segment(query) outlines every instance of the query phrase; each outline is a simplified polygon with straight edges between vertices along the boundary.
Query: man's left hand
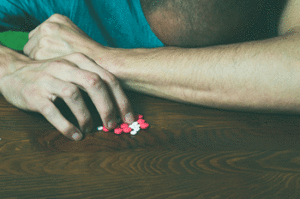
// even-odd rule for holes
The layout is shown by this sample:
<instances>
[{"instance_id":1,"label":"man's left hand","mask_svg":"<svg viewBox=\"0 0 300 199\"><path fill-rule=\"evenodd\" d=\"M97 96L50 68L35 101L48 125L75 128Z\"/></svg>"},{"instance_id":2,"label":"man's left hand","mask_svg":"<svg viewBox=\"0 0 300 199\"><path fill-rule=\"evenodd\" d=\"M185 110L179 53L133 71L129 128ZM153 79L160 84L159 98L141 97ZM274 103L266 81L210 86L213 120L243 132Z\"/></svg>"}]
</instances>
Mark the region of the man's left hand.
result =
<instances>
[{"instance_id":1,"label":"man's left hand","mask_svg":"<svg viewBox=\"0 0 300 199\"><path fill-rule=\"evenodd\" d=\"M33 59L37 60L41 60L50 59L67 55L77 52L88 54L89 51L92 51L91 47L95 46L99 47L101 45L95 41L91 38L77 26L67 17L59 14L54 14L48 19L33 30L29 34L29 40L25 46L23 50L26 55Z\"/></svg>"}]
</instances>

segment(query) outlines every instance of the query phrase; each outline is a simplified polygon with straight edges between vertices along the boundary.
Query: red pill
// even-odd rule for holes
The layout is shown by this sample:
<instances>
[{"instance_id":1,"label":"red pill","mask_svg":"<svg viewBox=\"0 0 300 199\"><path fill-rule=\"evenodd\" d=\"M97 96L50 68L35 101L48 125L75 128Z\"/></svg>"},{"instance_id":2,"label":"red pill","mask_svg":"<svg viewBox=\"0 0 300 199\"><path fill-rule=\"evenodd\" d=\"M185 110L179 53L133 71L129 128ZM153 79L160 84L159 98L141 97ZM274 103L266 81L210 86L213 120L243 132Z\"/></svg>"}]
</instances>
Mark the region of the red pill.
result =
<instances>
[{"instance_id":1,"label":"red pill","mask_svg":"<svg viewBox=\"0 0 300 199\"><path fill-rule=\"evenodd\" d=\"M123 130L122 128L115 128L114 131L114 133L119 135L122 134Z\"/></svg>"},{"instance_id":2,"label":"red pill","mask_svg":"<svg viewBox=\"0 0 300 199\"><path fill-rule=\"evenodd\" d=\"M140 124L145 123L145 120L143 119L139 119L136 121Z\"/></svg>"},{"instance_id":3,"label":"red pill","mask_svg":"<svg viewBox=\"0 0 300 199\"><path fill-rule=\"evenodd\" d=\"M120 126L122 129L127 128L130 126L126 123L121 124Z\"/></svg>"},{"instance_id":4,"label":"red pill","mask_svg":"<svg viewBox=\"0 0 300 199\"><path fill-rule=\"evenodd\" d=\"M123 132L125 133L129 133L133 130L129 127L125 127L127 128L123 128Z\"/></svg>"},{"instance_id":5,"label":"red pill","mask_svg":"<svg viewBox=\"0 0 300 199\"><path fill-rule=\"evenodd\" d=\"M105 132L109 132L109 130L105 127L103 125L103 131Z\"/></svg>"},{"instance_id":6,"label":"red pill","mask_svg":"<svg viewBox=\"0 0 300 199\"><path fill-rule=\"evenodd\" d=\"M147 123L142 123L141 125L140 123L140 128L143 129L147 129L149 126L149 124Z\"/></svg>"},{"instance_id":7,"label":"red pill","mask_svg":"<svg viewBox=\"0 0 300 199\"><path fill-rule=\"evenodd\" d=\"M143 119L143 115L139 114L140 115L137 115L139 119Z\"/></svg>"}]
</instances>

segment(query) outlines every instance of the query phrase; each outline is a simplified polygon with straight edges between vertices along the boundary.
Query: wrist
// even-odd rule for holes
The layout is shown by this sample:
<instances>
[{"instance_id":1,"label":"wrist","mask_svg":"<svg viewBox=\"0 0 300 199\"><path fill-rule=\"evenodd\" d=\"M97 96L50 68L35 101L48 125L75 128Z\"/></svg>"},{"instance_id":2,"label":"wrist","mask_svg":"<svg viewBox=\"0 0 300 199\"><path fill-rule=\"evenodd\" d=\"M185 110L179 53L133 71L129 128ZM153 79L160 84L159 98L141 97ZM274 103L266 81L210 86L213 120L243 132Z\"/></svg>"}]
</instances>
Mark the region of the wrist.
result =
<instances>
[{"instance_id":1,"label":"wrist","mask_svg":"<svg viewBox=\"0 0 300 199\"><path fill-rule=\"evenodd\" d=\"M95 47L88 50L88 53L85 54L89 56L89 57L93 59L97 64L116 76L120 69L125 67L125 63L124 61L126 57L125 52L129 50L127 49L123 49L107 47L103 46L99 44Z\"/></svg>"},{"instance_id":2,"label":"wrist","mask_svg":"<svg viewBox=\"0 0 300 199\"><path fill-rule=\"evenodd\" d=\"M27 64L25 63L31 60L31 59L26 56L19 53L9 48L2 46L0 46L0 79L4 76L10 74L23 67Z\"/></svg>"}]
</instances>

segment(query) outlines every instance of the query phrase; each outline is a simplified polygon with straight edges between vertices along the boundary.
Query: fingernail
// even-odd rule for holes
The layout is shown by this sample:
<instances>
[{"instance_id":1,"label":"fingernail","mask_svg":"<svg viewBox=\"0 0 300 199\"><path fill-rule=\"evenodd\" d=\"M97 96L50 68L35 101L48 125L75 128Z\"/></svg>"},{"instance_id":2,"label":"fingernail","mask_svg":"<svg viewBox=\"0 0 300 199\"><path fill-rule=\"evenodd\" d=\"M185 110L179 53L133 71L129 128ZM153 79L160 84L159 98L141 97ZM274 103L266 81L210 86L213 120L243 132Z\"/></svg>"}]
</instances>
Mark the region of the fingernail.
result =
<instances>
[{"instance_id":1,"label":"fingernail","mask_svg":"<svg viewBox=\"0 0 300 199\"><path fill-rule=\"evenodd\" d=\"M126 114L125 117L125 122L130 124L134 122L134 117L133 113L130 112Z\"/></svg>"},{"instance_id":2,"label":"fingernail","mask_svg":"<svg viewBox=\"0 0 300 199\"><path fill-rule=\"evenodd\" d=\"M110 129L113 129L116 124L116 121L113 119L109 121L107 126L109 130Z\"/></svg>"},{"instance_id":3,"label":"fingernail","mask_svg":"<svg viewBox=\"0 0 300 199\"><path fill-rule=\"evenodd\" d=\"M81 134L80 134L76 132L72 135L72 137L75 141L79 141L82 137Z\"/></svg>"}]
</instances>

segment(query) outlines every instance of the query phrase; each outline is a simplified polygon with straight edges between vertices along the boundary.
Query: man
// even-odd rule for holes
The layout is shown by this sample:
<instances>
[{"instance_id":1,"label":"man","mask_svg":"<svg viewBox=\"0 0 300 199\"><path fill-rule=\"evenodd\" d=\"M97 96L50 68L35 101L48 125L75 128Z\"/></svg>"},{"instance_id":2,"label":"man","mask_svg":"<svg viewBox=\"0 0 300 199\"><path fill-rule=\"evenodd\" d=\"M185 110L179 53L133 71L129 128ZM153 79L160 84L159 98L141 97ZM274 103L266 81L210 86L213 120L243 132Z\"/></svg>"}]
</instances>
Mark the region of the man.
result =
<instances>
[{"instance_id":1,"label":"man","mask_svg":"<svg viewBox=\"0 0 300 199\"><path fill-rule=\"evenodd\" d=\"M151 1L147 0L113 1L100 0L80 1L54 1L48 2L7 0L0 4L0 25L3 29L24 30L30 31L29 40L24 49L25 57L5 47L0 48L1 71L0 76L0 88L3 95L9 102L22 109L39 112L62 133L71 139L80 140L83 132L89 132L92 127L92 119L83 101L79 88L85 90L93 101L105 125L112 129L116 123L116 115L118 110L124 121L129 123L133 121L133 113L129 103L120 85L129 89L173 100L224 109L253 111L299 113L300 80L299 51L300 37L298 12L300 8L299 0L290 0L286 1L274 0L239 1L233 0L199 0L183 1L177 0ZM62 98L72 110L80 126L80 130L64 118L53 104L56 97ZM117 107L112 106L115 100Z\"/></svg>"}]
</instances>

